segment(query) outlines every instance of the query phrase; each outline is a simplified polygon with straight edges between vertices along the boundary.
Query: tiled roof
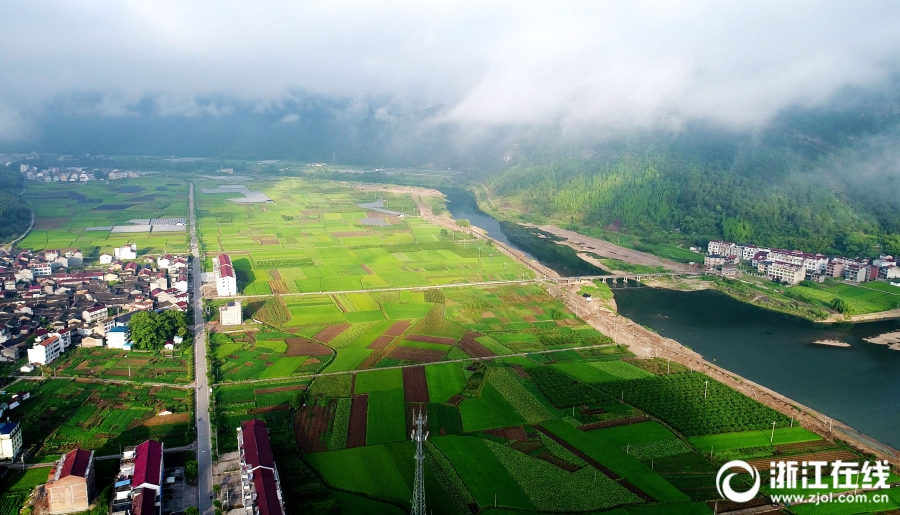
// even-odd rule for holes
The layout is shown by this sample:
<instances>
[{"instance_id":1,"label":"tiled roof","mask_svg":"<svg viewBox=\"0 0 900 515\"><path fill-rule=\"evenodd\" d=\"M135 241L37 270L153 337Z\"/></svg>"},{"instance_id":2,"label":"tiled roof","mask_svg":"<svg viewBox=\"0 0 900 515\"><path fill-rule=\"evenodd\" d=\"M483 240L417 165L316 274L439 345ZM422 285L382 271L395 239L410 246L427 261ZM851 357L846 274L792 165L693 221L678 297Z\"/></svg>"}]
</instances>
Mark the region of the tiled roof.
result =
<instances>
[{"instance_id":1,"label":"tiled roof","mask_svg":"<svg viewBox=\"0 0 900 515\"><path fill-rule=\"evenodd\" d=\"M134 485L150 484L156 486L160 486L161 466L163 447L162 443L153 440L149 440L135 447L135 456L133 480Z\"/></svg>"},{"instance_id":2,"label":"tiled roof","mask_svg":"<svg viewBox=\"0 0 900 515\"><path fill-rule=\"evenodd\" d=\"M274 468L274 458L265 422L254 418L253 420L245 421L241 423L245 455L245 461L251 468L262 467Z\"/></svg>"},{"instance_id":3,"label":"tiled roof","mask_svg":"<svg viewBox=\"0 0 900 515\"><path fill-rule=\"evenodd\" d=\"M64 455L62 467L59 473L59 479L70 476L85 477L91 460L92 452L87 450L80 449L76 449Z\"/></svg>"},{"instance_id":4,"label":"tiled roof","mask_svg":"<svg viewBox=\"0 0 900 515\"><path fill-rule=\"evenodd\" d=\"M260 469L254 473L253 480L257 496L256 500L260 515L282 515L281 504L277 492L278 488L273 471L268 469Z\"/></svg>"},{"instance_id":5,"label":"tiled roof","mask_svg":"<svg viewBox=\"0 0 900 515\"><path fill-rule=\"evenodd\" d=\"M153 489L145 488L141 488L139 492L134 497L132 503L132 515L155 515L156 513L155 499L156 493Z\"/></svg>"}]
</instances>

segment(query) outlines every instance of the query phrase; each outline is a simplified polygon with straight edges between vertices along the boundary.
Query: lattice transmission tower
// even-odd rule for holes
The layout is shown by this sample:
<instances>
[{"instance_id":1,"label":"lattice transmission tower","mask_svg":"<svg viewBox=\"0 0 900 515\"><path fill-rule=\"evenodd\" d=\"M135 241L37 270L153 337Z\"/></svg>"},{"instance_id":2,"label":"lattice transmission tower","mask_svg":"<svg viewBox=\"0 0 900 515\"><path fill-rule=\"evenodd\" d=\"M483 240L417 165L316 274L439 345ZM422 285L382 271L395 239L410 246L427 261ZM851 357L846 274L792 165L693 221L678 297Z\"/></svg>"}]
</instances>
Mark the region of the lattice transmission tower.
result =
<instances>
[{"instance_id":1,"label":"lattice transmission tower","mask_svg":"<svg viewBox=\"0 0 900 515\"><path fill-rule=\"evenodd\" d=\"M427 422L427 416L423 416L421 409L418 413L413 412L413 420L414 428L411 434L411 439L416 442L416 452L415 456L416 463L415 478L412 504L411 515L426 515L424 475L424 461L425 457L423 445L430 434L423 429Z\"/></svg>"}]
</instances>

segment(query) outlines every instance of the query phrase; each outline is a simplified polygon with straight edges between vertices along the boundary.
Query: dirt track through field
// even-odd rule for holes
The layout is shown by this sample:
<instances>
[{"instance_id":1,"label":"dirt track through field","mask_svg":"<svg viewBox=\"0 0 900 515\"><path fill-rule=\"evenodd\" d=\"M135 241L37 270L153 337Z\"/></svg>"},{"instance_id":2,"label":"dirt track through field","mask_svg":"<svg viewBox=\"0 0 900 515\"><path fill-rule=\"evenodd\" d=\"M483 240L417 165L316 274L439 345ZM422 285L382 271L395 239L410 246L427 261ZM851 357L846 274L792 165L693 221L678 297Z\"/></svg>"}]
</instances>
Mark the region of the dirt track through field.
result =
<instances>
[{"instance_id":1,"label":"dirt track through field","mask_svg":"<svg viewBox=\"0 0 900 515\"><path fill-rule=\"evenodd\" d=\"M411 334L405 336L404 339L411 341L415 341L429 343L433 343L447 345L454 345L457 340L452 338L430 336L422 335Z\"/></svg>"}]
</instances>

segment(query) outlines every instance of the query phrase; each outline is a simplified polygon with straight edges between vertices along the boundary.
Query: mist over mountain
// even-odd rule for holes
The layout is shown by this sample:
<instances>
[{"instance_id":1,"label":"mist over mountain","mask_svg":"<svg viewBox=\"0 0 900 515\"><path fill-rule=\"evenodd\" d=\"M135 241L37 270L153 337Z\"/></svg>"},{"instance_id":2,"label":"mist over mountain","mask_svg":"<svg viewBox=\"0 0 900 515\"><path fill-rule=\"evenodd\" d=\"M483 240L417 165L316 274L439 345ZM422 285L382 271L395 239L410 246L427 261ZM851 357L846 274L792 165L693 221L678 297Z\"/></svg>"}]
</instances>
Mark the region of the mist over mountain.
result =
<instances>
[{"instance_id":1,"label":"mist over mountain","mask_svg":"<svg viewBox=\"0 0 900 515\"><path fill-rule=\"evenodd\" d=\"M408 167L457 170L463 182L475 180L520 209L628 231L677 230L703 237L751 238L766 243L823 250L844 248L849 234L876 236L900 231L897 150L900 146L900 6L887 2L725 5L714 2L640 2L620 6L582 2L553 7L515 3L456 3L439 7L404 3L310 5L285 2L252 7L241 3L97 3L82 7L51 1L10 6L0 21L0 59L10 80L0 83L0 151L70 154L141 155L336 163L371 168Z\"/></svg>"}]
</instances>

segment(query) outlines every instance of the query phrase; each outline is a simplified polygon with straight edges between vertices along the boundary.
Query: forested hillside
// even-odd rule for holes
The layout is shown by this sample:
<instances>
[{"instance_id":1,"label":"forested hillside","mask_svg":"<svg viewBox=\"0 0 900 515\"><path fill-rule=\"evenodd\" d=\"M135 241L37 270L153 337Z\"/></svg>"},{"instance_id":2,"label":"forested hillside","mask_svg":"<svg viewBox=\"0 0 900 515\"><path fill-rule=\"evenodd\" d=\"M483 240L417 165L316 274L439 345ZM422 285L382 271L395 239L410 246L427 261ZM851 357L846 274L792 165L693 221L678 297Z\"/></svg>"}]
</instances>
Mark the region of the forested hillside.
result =
<instances>
[{"instance_id":1,"label":"forested hillside","mask_svg":"<svg viewBox=\"0 0 900 515\"><path fill-rule=\"evenodd\" d=\"M898 255L900 248L900 202L897 164L885 151L883 141L877 148L860 128L835 136L837 129L803 133L782 125L757 138L696 132L665 141L650 139L609 144L579 156L552 160L524 159L482 179L494 198L512 208L545 217L644 236L659 235L661 231L681 234L684 241L700 243L713 238L813 251L865 255L884 250Z\"/></svg>"},{"instance_id":2,"label":"forested hillside","mask_svg":"<svg viewBox=\"0 0 900 515\"><path fill-rule=\"evenodd\" d=\"M31 211L28 205L18 195L23 186L22 176L16 171L0 170L0 242L6 242L22 234L28 227L30 223Z\"/></svg>"}]
</instances>

